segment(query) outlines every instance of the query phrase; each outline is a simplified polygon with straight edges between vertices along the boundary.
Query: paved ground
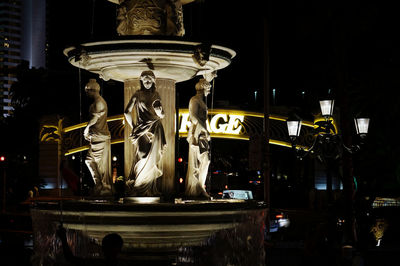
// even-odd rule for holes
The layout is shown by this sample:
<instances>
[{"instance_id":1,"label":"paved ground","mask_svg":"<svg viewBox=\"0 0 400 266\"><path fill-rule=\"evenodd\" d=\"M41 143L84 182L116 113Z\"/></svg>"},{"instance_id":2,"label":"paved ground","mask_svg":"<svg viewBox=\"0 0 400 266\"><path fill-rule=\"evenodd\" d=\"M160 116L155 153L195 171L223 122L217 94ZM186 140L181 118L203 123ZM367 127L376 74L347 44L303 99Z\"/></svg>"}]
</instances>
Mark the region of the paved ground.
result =
<instances>
[{"instance_id":1,"label":"paved ground","mask_svg":"<svg viewBox=\"0 0 400 266\"><path fill-rule=\"evenodd\" d=\"M386 219L392 222L392 230L387 230L381 244L378 248L372 234L366 231L362 238L361 249L354 249L350 252L342 251L342 236L340 231L340 227L330 235L325 231L329 215L307 210L284 210L289 216L291 223L289 227L277 233L271 233L266 255L267 261L267 266L305 266L316 265L339 266L375 266L400 265L397 258L400 253L399 229L400 225L397 218L393 219L394 214L399 212L397 208L396 210L388 210L388 214L384 215Z\"/></svg>"},{"instance_id":2,"label":"paved ground","mask_svg":"<svg viewBox=\"0 0 400 266\"><path fill-rule=\"evenodd\" d=\"M399 213L398 209L394 210L388 210L388 214L380 216L389 218L396 226L386 232L386 238L383 239L381 246L377 247L375 242L364 243L364 250L359 251L354 249L351 253L354 263L358 260L359 264L353 264L345 255L342 251L340 242L341 236L340 230L336 231L333 236L336 241L331 245L328 239L330 237L323 232L327 221L327 216L319 212L315 212L307 210L284 210L288 213L291 223L289 227L272 234L266 243L268 247L266 251L266 266L311 266L315 265L340 266L374 266L399 265L398 261L398 257L400 253L400 243L399 239L400 223L396 224L397 220L393 217L393 213ZM29 239L29 219L26 215L16 216L11 216L2 214L0 220L1 224L0 233L0 258L2 258L1 265L29 265L29 257L32 253L28 246L34 244L24 240ZM13 224L22 224L28 225L21 228L20 226L13 227ZM5 228L11 229L15 231L5 233ZM7 264L7 258L14 258L13 261ZM367 237L362 238L371 241ZM17 257L19 261L15 261Z\"/></svg>"}]
</instances>

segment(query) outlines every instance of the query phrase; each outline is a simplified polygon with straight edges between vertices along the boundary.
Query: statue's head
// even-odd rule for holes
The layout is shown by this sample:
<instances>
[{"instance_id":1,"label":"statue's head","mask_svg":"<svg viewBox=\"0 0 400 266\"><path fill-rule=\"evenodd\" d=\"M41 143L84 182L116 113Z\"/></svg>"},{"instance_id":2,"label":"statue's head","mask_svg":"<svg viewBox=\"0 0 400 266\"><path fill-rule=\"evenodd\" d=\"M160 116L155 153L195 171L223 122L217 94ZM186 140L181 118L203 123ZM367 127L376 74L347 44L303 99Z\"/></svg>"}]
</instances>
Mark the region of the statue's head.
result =
<instances>
[{"instance_id":1,"label":"statue's head","mask_svg":"<svg viewBox=\"0 0 400 266\"><path fill-rule=\"evenodd\" d=\"M204 93L205 97L206 96L210 93L211 84L205 79L201 78L196 84L195 86L196 92Z\"/></svg>"},{"instance_id":2,"label":"statue's head","mask_svg":"<svg viewBox=\"0 0 400 266\"><path fill-rule=\"evenodd\" d=\"M85 87L85 91L88 96L92 97L96 94L99 93L100 89L100 85L97 83L96 79L90 79L88 83L87 83Z\"/></svg>"},{"instance_id":3,"label":"statue's head","mask_svg":"<svg viewBox=\"0 0 400 266\"><path fill-rule=\"evenodd\" d=\"M155 76L153 72L149 70L145 71L144 70L141 74L140 79L143 85L146 89L150 89L153 85L155 82Z\"/></svg>"}]
</instances>

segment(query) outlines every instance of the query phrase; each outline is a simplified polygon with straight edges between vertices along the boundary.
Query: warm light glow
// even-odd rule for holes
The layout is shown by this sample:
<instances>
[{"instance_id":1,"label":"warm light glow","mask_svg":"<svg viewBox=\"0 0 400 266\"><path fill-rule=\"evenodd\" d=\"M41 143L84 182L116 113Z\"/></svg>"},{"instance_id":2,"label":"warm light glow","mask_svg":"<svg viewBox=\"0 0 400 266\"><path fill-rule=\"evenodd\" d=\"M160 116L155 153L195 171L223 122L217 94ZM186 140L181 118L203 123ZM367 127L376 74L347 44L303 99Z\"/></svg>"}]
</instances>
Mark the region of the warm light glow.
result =
<instances>
[{"instance_id":1,"label":"warm light glow","mask_svg":"<svg viewBox=\"0 0 400 266\"><path fill-rule=\"evenodd\" d=\"M87 122L83 122L85 123L82 123L68 127L67 127L63 129L64 133L66 133L77 129L86 127L87 126ZM107 122L109 122L119 120L123 120L124 116L122 115L116 115L107 118Z\"/></svg>"},{"instance_id":2,"label":"warm light glow","mask_svg":"<svg viewBox=\"0 0 400 266\"><path fill-rule=\"evenodd\" d=\"M189 113L187 112L183 113L179 113L179 114L181 117L181 121L180 126L179 133L187 133L189 126L190 128L191 122L189 120Z\"/></svg>"},{"instance_id":3,"label":"warm light glow","mask_svg":"<svg viewBox=\"0 0 400 266\"><path fill-rule=\"evenodd\" d=\"M179 183L183 184L181 183L183 183L183 178L179 178Z\"/></svg>"},{"instance_id":4,"label":"warm light glow","mask_svg":"<svg viewBox=\"0 0 400 266\"><path fill-rule=\"evenodd\" d=\"M183 162L183 160L180 156L180 158L178 158L178 162L181 163Z\"/></svg>"},{"instance_id":5,"label":"warm light glow","mask_svg":"<svg viewBox=\"0 0 400 266\"><path fill-rule=\"evenodd\" d=\"M5 156L0 156L0 161L3 161L1 162L5 161Z\"/></svg>"},{"instance_id":6,"label":"warm light glow","mask_svg":"<svg viewBox=\"0 0 400 266\"><path fill-rule=\"evenodd\" d=\"M212 138L218 138L242 140L249 140L249 137L243 129L242 123L245 123L246 117L264 118L264 114L255 112L237 110L219 109L213 109L208 112L211 118L211 121L207 120L207 127ZM179 132L179 137L186 137L188 129L190 125L188 109L180 109L179 112L180 119ZM86 145L85 146L73 148L66 151L64 155L66 156L87 150L90 146ZM63 129L63 133L65 133L83 128L87 126L87 122L86 122L64 128ZM270 139L268 143L290 148L292 147L291 143L278 140ZM287 120L287 117L276 115L270 115L269 119L283 122ZM108 122L113 121L120 120L124 122L124 115L115 115L107 119ZM314 123L309 121L302 121L300 124L308 127L315 127ZM121 138L119 139L112 139L111 144L123 143L125 139ZM218 133L212 131L211 127L215 128ZM55 126L50 126L52 127L59 129ZM300 149L300 146L296 147ZM307 149L307 147L301 147Z\"/></svg>"},{"instance_id":7,"label":"warm light glow","mask_svg":"<svg viewBox=\"0 0 400 266\"><path fill-rule=\"evenodd\" d=\"M338 128L335 120L331 117L327 120L329 120L333 127L334 128L330 130L331 135L332 134L336 134L334 133L338 132ZM326 121L326 118L318 117L314 119L314 125L313 123L314 128L318 128L319 127L318 122L325 121ZM303 125L305 124L303 123L302 123Z\"/></svg>"},{"instance_id":8,"label":"warm light glow","mask_svg":"<svg viewBox=\"0 0 400 266\"><path fill-rule=\"evenodd\" d=\"M369 123L370 119L368 118L355 118L354 120L357 134L367 134L368 132Z\"/></svg>"},{"instance_id":9,"label":"warm light glow","mask_svg":"<svg viewBox=\"0 0 400 266\"><path fill-rule=\"evenodd\" d=\"M43 125L41 129L40 136L41 136L40 139L41 142L50 141L58 141L60 140L60 136L59 127L55 125Z\"/></svg>"},{"instance_id":10,"label":"warm light glow","mask_svg":"<svg viewBox=\"0 0 400 266\"><path fill-rule=\"evenodd\" d=\"M124 202L131 203L140 203L145 204L154 203L158 203L160 202L160 198L158 197L125 197L124 200Z\"/></svg>"},{"instance_id":11,"label":"warm light glow","mask_svg":"<svg viewBox=\"0 0 400 266\"><path fill-rule=\"evenodd\" d=\"M241 123L244 121L244 115L240 114L236 114L232 112L226 113L217 113L213 115L210 121L208 119L206 122L207 128L210 134L224 134L239 135L241 131L242 127ZM184 111L181 113L180 111L181 121L179 131L179 133L187 133L191 123L189 120L189 113Z\"/></svg>"},{"instance_id":12,"label":"warm light glow","mask_svg":"<svg viewBox=\"0 0 400 266\"><path fill-rule=\"evenodd\" d=\"M210 129L212 129L208 131L215 133L223 133L225 132L228 125L227 123L220 123L220 120L223 120L223 122L227 122L228 119L226 114L217 114L212 117L210 124Z\"/></svg>"},{"instance_id":13,"label":"warm light glow","mask_svg":"<svg viewBox=\"0 0 400 266\"><path fill-rule=\"evenodd\" d=\"M113 156L112 159L114 162L118 160L117 156Z\"/></svg>"}]
</instances>

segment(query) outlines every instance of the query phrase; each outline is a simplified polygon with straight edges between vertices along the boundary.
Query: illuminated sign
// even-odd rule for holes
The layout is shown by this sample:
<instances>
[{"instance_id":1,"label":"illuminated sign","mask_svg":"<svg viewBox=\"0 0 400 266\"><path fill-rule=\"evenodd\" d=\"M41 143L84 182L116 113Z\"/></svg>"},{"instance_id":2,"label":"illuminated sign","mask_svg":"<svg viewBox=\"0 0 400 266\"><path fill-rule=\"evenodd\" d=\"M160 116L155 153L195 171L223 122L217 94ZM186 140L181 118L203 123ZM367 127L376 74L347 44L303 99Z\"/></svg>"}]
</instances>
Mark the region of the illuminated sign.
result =
<instances>
[{"instance_id":1,"label":"illuminated sign","mask_svg":"<svg viewBox=\"0 0 400 266\"><path fill-rule=\"evenodd\" d=\"M212 114L211 119L206 120L207 130L212 134L224 134L237 135L241 134L241 131L243 127L244 115L231 114L223 113L217 113L213 115ZM189 120L189 112L183 112L179 114L180 116L180 123L179 134L187 134L189 128L191 124Z\"/></svg>"},{"instance_id":2,"label":"illuminated sign","mask_svg":"<svg viewBox=\"0 0 400 266\"><path fill-rule=\"evenodd\" d=\"M221 109L214 109L208 111L208 118L206 124L208 130L212 138L219 138L243 140L249 140L251 132L258 134L263 131L263 122L264 114L260 113L237 110ZM57 126L46 125L41 128L41 141L57 140L63 139L62 143L68 143L68 146L64 146L65 150L65 155L69 155L89 149L88 145L82 145L81 140L82 136L79 130L87 126L87 122L82 123L63 128L61 119ZM270 126L270 134L269 143L272 144L292 148L292 144L284 140L279 140L286 137L286 123L287 117L269 114L269 120L281 123ZM124 115L116 115L108 118L109 128L112 134L111 144L124 143ZM179 137L186 137L190 126L189 115L188 109L179 109ZM308 121L302 121L302 124L308 128L315 128L315 123ZM58 134L60 130L64 134ZM300 147L307 149L304 145Z\"/></svg>"}]
</instances>

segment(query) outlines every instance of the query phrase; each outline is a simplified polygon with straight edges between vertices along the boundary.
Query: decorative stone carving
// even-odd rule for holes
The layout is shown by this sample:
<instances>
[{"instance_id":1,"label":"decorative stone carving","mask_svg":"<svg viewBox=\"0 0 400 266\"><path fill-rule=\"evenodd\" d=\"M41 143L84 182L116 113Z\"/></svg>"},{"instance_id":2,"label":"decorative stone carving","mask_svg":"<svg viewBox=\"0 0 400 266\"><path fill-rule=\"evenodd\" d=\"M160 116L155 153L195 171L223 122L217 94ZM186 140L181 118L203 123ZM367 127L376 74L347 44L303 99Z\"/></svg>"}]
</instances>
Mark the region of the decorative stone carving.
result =
<instances>
[{"instance_id":1,"label":"decorative stone carving","mask_svg":"<svg viewBox=\"0 0 400 266\"><path fill-rule=\"evenodd\" d=\"M207 44L201 44L197 46L196 46L194 50L194 52L192 56L193 61L199 66L201 67L205 66L209 59L211 51L211 45Z\"/></svg>"},{"instance_id":2,"label":"decorative stone carving","mask_svg":"<svg viewBox=\"0 0 400 266\"><path fill-rule=\"evenodd\" d=\"M180 0L121 0L117 2L114 0L108 0L120 5L118 12L117 19L119 20L119 24L117 27L117 33L120 35L156 35L179 36L183 36L185 32L183 24L183 19L182 4Z\"/></svg>"},{"instance_id":3,"label":"decorative stone carving","mask_svg":"<svg viewBox=\"0 0 400 266\"><path fill-rule=\"evenodd\" d=\"M93 103L91 104L89 109L90 119L84 131L84 138L90 143L90 147L86 157L85 162L92 176L95 185L93 189L93 195L112 195L111 157L110 134L107 123L107 114L108 110L106 102L100 94L100 86L95 79L90 79L85 88L87 96L93 99Z\"/></svg>"},{"instance_id":4,"label":"decorative stone carving","mask_svg":"<svg viewBox=\"0 0 400 266\"><path fill-rule=\"evenodd\" d=\"M209 143L210 139L210 135L207 129L206 123L207 119L207 106L203 99L205 97L210 93L210 83L205 79L200 79L195 86L196 90L196 95L191 98L189 104L189 118L191 123L188 134L187 140L189 144L188 168L187 173L185 195L191 197L201 197L210 198L204 187L208 173L208 169L210 162L210 148Z\"/></svg>"},{"instance_id":5,"label":"decorative stone carving","mask_svg":"<svg viewBox=\"0 0 400 266\"><path fill-rule=\"evenodd\" d=\"M134 196L158 196L159 192L157 186L157 179L163 175L162 162L162 157L166 148L166 141L163 127L160 120L165 117L159 94L156 90L155 81L155 74L151 71L143 71L140 78L141 84L141 88L134 93L126 107L124 115L128 124L132 129L130 137L132 143L135 151L133 163L127 183L128 194Z\"/></svg>"}]
</instances>

